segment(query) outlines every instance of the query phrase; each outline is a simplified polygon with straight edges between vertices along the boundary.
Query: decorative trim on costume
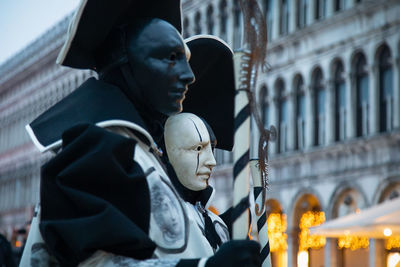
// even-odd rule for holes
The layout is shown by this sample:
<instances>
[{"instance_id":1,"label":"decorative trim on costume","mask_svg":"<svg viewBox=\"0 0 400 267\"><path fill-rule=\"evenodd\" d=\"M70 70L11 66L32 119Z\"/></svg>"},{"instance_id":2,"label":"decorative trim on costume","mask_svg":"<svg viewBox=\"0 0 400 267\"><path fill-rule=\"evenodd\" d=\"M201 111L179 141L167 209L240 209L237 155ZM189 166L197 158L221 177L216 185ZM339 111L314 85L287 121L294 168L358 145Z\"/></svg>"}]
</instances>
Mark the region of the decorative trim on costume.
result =
<instances>
[{"instance_id":1,"label":"decorative trim on costume","mask_svg":"<svg viewBox=\"0 0 400 267\"><path fill-rule=\"evenodd\" d=\"M56 60L56 64L62 65L73 41L78 28L79 22L81 19L82 14L87 2L87 0L82 0L71 21L71 23L68 28L68 34L67 39L64 44Z\"/></svg>"},{"instance_id":2,"label":"decorative trim on costume","mask_svg":"<svg viewBox=\"0 0 400 267\"><path fill-rule=\"evenodd\" d=\"M137 131L144 135L150 142L151 145L152 143L152 148L158 151L158 147L155 147L153 139L150 135L145 129L138 125L134 123L128 121L122 120L106 120L108 121L104 121L96 123L95 125L102 128L110 127L115 126L120 126L129 128L135 131ZM34 144L39 150L42 153L52 150L60 148L62 145L62 141L61 139L47 146L44 146L40 143L32 129L30 125L29 124L25 126L25 128L28 133Z\"/></svg>"},{"instance_id":3,"label":"decorative trim on costume","mask_svg":"<svg viewBox=\"0 0 400 267\"><path fill-rule=\"evenodd\" d=\"M205 267L206 263L208 259L209 258L202 258L199 260L198 267Z\"/></svg>"}]
</instances>

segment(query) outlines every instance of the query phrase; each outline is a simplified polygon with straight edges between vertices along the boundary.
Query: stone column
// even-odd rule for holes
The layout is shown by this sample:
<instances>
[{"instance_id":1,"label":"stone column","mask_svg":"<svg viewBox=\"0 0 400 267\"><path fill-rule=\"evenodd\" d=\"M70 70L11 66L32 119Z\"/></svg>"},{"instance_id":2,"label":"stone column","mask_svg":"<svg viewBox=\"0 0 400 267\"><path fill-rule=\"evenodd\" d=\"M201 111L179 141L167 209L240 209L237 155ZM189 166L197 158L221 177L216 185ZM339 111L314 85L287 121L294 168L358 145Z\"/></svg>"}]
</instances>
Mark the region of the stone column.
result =
<instances>
[{"instance_id":1,"label":"stone column","mask_svg":"<svg viewBox=\"0 0 400 267\"><path fill-rule=\"evenodd\" d=\"M287 98L288 104L288 108L287 112L288 118L287 117L288 123L287 131L288 145L288 150L290 151L294 150L295 146L295 140L297 137L295 133L296 125L296 119L295 102L296 96L294 92L290 92Z\"/></svg>"},{"instance_id":2,"label":"stone column","mask_svg":"<svg viewBox=\"0 0 400 267\"><path fill-rule=\"evenodd\" d=\"M334 12L334 2L336 1L332 0L326 0L326 2L325 2L327 6L326 7L326 18L328 18L332 16Z\"/></svg>"},{"instance_id":3,"label":"stone column","mask_svg":"<svg viewBox=\"0 0 400 267\"><path fill-rule=\"evenodd\" d=\"M371 267L375 267L376 258L375 255L375 239L370 238L369 241L369 266Z\"/></svg>"},{"instance_id":4,"label":"stone column","mask_svg":"<svg viewBox=\"0 0 400 267\"><path fill-rule=\"evenodd\" d=\"M280 15L280 9L281 7L279 1L273 1L273 6L272 19L273 23L272 28L272 35L271 33L272 40L274 40L278 38L279 34L279 30L280 20L279 21Z\"/></svg>"},{"instance_id":5,"label":"stone column","mask_svg":"<svg viewBox=\"0 0 400 267\"><path fill-rule=\"evenodd\" d=\"M369 111L368 115L369 119L368 131L368 135L373 135L379 132L379 115L380 117L379 110L379 77L378 79L379 73L379 67L376 63L369 68Z\"/></svg>"},{"instance_id":6,"label":"stone column","mask_svg":"<svg viewBox=\"0 0 400 267\"><path fill-rule=\"evenodd\" d=\"M331 242L330 242L331 240L327 238L326 243L324 249L324 267L330 267L331 265Z\"/></svg>"},{"instance_id":7,"label":"stone column","mask_svg":"<svg viewBox=\"0 0 400 267\"><path fill-rule=\"evenodd\" d=\"M384 240L380 239L369 239L369 244L370 242L369 249L369 266L378 267L385 267L386 257L387 257L386 252L384 246Z\"/></svg>"},{"instance_id":8,"label":"stone column","mask_svg":"<svg viewBox=\"0 0 400 267\"><path fill-rule=\"evenodd\" d=\"M289 28L288 32L289 34L295 31L296 29L296 14L298 14L296 8L296 1L292 0L288 2L289 6Z\"/></svg>"},{"instance_id":9,"label":"stone column","mask_svg":"<svg viewBox=\"0 0 400 267\"><path fill-rule=\"evenodd\" d=\"M356 77L355 73L351 72L346 75L346 112L347 110L346 117L347 124L346 133L346 138L352 138L356 136L356 131L357 127L356 122Z\"/></svg>"},{"instance_id":10,"label":"stone column","mask_svg":"<svg viewBox=\"0 0 400 267\"><path fill-rule=\"evenodd\" d=\"M334 81L332 80L328 80L327 85L327 97L326 101L327 105L326 116L326 144L330 144L334 142L335 140L335 100Z\"/></svg>"},{"instance_id":11,"label":"stone column","mask_svg":"<svg viewBox=\"0 0 400 267\"><path fill-rule=\"evenodd\" d=\"M345 3L345 5L346 3L345 8L350 8L354 6L355 4L355 0L346 0Z\"/></svg>"},{"instance_id":12,"label":"stone column","mask_svg":"<svg viewBox=\"0 0 400 267\"><path fill-rule=\"evenodd\" d=\"M312 147L314 145L315 135L314 137L315 133L314 130L315 126L314 122L316 114L314 114L314 104L315 106L314 99L314 91L311 86L306 86L305 95L306 112L305 131L306 135L305 138L305 147L308 148Z\"/></svg>"},{"instance_id":13,"label":"stone column","mask_svg":"<svg viewBox=\"0 0 400 267\"><path fill-rule=\"evenodd\" d=\"M308 8L307 21L307 25L311 25L315 20L315 0L310 0L308 3Z\"/></svg>"},{"instance_id":14,"label":"stone column","mask_svg":"<svg viewBox=\"0 0 400 267\"><path fill-rule=\"evenodd\" d=\"M234 19L233 12L233 1L226 1L227 5L226 9L228 21L227 19L227 30L226 28L227 34L227 42L232 49L233 45L234 23L233 17Z\"/></svg>"},{"instance_id":15,"label":"stone column","mask_svg":"<svg viewBox=\"0 0 400 267\"><path fill-rule=\"evenodd\" d=\"M393 68L393 91L394 95L393 104L393 122L394 129L396 129L400 128L400 55L398 55L394 61Z\"/></svg>"}]
</instances>

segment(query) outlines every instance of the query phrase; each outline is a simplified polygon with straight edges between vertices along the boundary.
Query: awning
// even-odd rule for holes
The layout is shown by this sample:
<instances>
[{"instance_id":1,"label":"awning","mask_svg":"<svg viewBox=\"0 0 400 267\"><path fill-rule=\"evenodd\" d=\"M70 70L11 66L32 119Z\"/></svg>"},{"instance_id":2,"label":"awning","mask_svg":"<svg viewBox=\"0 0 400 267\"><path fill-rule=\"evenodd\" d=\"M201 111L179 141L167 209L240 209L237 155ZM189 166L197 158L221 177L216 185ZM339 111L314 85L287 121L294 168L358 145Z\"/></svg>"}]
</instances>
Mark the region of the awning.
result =
<instances>
[{"instance_id":1,"label":"awning","mask_svg":"<svg viewBox=\"0 0 400 267\"><path fill-rule=\"evenodd\" d=\"M312 227L310 229L310 234L320 235L328 237L338 237L348 235L363 236L373 238L388 238L387 234L391 231L391 235L400 235L400 198L394 199L361 211L361 212L344 216L333 220L328 221L318 226ZM385 229L391 229L386 231L386 236L384 233Z\"/></svg>"}]
</instances>

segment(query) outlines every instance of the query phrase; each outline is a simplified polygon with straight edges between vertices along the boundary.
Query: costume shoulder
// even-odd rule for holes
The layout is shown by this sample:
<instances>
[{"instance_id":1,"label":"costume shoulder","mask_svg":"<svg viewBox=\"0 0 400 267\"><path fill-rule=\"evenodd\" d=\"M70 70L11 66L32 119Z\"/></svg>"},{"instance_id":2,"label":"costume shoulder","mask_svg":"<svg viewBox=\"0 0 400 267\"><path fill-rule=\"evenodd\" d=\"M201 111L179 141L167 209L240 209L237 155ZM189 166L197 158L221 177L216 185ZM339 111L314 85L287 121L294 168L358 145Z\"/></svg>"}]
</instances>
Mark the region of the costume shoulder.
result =
<instances>
[{"instance_id":1,"label":"costume shoulder","mask_svg":"<svg viewBox=\"0 0 400 267\"><path fill-rule=\"evenodd\" d=\"M63 148L55 157L42 167L41 194L42 212L41 217L40 230L50 250L63 266L75 266L96 251L101 250L124 256L140 259L150 258L155 248L155 244L148 238L150 209L150 195L144 171L138 163L132 160L137 142L133 139L121 136L96 126L87 124L75 126L63 133L62 138Z\"/></svg>"},{"instance_id":2,"label":"costume shoulder","mask_svg":"<svg viewBox=\"0 0 400 267\"><path fill-rule=\"evenodd\" d=\"M42 114L26 127L31 138L41 152L57 148L61 146L61 136L63 132L76 125L81 124L95 124L102 127L115 126L122 126L131 128L135 130L139 128L145 128L143 122L138 113L133 105L119 88L113 85L94 78L90 78L69 95Z\"/></svg>"}]
</instances>

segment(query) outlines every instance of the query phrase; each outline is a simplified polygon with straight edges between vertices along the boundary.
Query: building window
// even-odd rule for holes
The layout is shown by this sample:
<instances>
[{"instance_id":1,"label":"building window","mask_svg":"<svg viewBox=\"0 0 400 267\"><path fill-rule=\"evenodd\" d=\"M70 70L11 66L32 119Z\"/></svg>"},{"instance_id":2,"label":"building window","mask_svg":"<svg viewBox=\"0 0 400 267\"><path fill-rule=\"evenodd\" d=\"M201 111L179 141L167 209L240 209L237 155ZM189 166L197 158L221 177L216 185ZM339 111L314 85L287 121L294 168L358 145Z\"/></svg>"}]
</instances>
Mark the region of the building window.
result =
<instances>
[{"instance_id":1,"label":"building window","mask_svg":"<svg viewBox=\"0 0 400 267\"><path fill-rule=\"evenodd\" d=\"M356 73L356 132L356 136L368 135L369 131L368 122L368 117L369 105L368 101L369 95L369 87L367 67L365 58L361 53L356 59L356 65L355 63Z\"/></svg>"},{"instance_id":2,"label":"building window","mask_svg":"<svg viewBox=\"0 0 400 267\"><path fill-rule=\"evenodd\" d=\"M208 34L211 34L212 36L214 29L214 23L213 8L210 4L207 9L207 26Z\"/></svg>"},{"instance_id":3,"label":"building window","mask_svg":"<svg viewBox=\"0 0 400 267\"><path fill-rule=\"evenodd\" d=\"M339 11L344 9L344 0L334 0L334 11Z\"/></svg>"},{"instance_id":4,"label":"building window","mask_svg":"<svg viewBox=\"0 0 400 267\"><path fill-rule=\"evenodd\" d=\"M344 70L342 62L338 62L335 67L334 78L334 82L335 108L334 113L335 111L335 141L345 140L346 134L346 87L344 75Z\"/></svg>"},{"instance_id":5,"label":"building window","mask_svg":"<svg viewBox=\"0 0 400 267\"><path fill-rule=\"evenodd\" d=\"M391 61L391 54L389 49L386 45L380 50L379 61L379 96L380 132L384 132L389 131L393 129L393 73Z\"/></svg>"},{"instance_id":6,"label":"building window","mask_svg":"<svg viewBox=\"0 0 400 267\"><path fill-rule=\"evenodd\" d=\"M276 85L276 90L278 98L277 100L278 102L278 129L279 133L278 144L278 153L281 153L287 151L287 142L288 124L287 103L287 99L285 95L285 88L284 83L282 80L278 80L277 84Z\"/></svg>"},{"instance_id":7,"label":"building window","mask_svg":"<svg viewBox=\"0 0 400 267\"><path fill-rule=\"evenodd\" d=\"M306 117L305 108L305 101L304 84L303 80L301 76L296 76L294 86L296 94L296 106L295 110L296 114L295 116L296 120L295 131L295 148L298 149L304 149L305 145L305 121Z\"/></svg>"},{"instance_id":8,"label":"building window","mask_svg":"<svg viewBox=\"0 0 400 267\"><path fill-rule=\"evenodd\" d=\"M281 35L285 35L288 34L289 22L289 13L290 13L289 9L289 5L288 0L281 0L280 17L280 33Z\"/></svg>"},{"instance_id":9,"label":"building window","mask_svg":"<svg viewBox=\"0 0 400 267\"><path fill-rule=\"evenodd\" d=\"M312 81L313 86L314 98L314 145L323 145L325 142L325 92L323 84L323 80L322 71L318 68L314 73Z\"/></svg>"},{"instance_id":10,"label":"building window","mask_svg":"<svg viewBox=\"0 0 400 267\"><path fill-rule=\"evenodd\" d=\"M185 17L183 23L183 28L184 38L188 38L190 36L189 25L189 21L187 17Z\"/></svg>"},{"instance_id":11,"label":"building window","mask_svg":"<svg viewBox=\"0 0 400 267\"><path fill-rule=\"evenodd\" d=\"M273 16L273 1L271 0L266 0L265 3L265 12L266 16L267 30L267 36L269 40L272 38L272 34Z\"/></svg>"},{"instance_id":12,"label":"building window","mask_svg":"<svg viewBox=\"0 0 400 267\"><path fill-rule=\"evenodd\" d=\"M318 20L322 19L326 17L326 13L327 5L326 0L315 0L315 19Z\"/></svg>"},{"instance_id":13,"label":"building window","mask_svg":"<svg viewBox=\"0 0 400 267\"><path fill-rule=\"evenodd\" d=\"M268 91L266 86L264 85L261 89L260 94L261 104L261 108L262 118L264 125L265 128L269 129L270 125L270 119L269 121L270 112L268 100Z\"/></svg>"},{"instance_id":14,"label":"building window","mask_svg":"<svg viewBox=\"0 0 400 267\"><path fill-rule=\"evenodd\" d=\"M297 3L297 19L296 24L297 22L297 28L304 28L307 24L307 20L308 4L308 0L298 0Z\"/></svg>"},{"instance_id":15,"label":"building window","mask_svg":"<svg viewBox=\"0 0 400 267\"><path fill-rule=\"evenodd\" d=\"M241 24L241 11L239 3L239 0L234 0L233 7L234 18L233 24L234 22L234 33L233 37L234 39L233 44L233 48L236 49L241 47L241 37L242 33Z\"/></svg>"},{"instance_id":16,"label":"building window","mask_svg":"<svg viewBox=\"0 0 400 267\"><path fill-rule=\"evenodd\" d=\"M195 30L195 34L201 34L201 16L200 12L197 12L195 16L195 27L194 32Z\"/></svg>"},{"instance_id":17,"label":"building window","mask_svg":"<svg viewBox=\"0 0 400 267\"><path fill-rule=\"evenodd\" d=\"M220 3L219 7L220 13L220 35L222 39L227 40L227 17L228 19L227 12L227 5L225 0L222 0Z\"/></svg>"}]
</instances>

